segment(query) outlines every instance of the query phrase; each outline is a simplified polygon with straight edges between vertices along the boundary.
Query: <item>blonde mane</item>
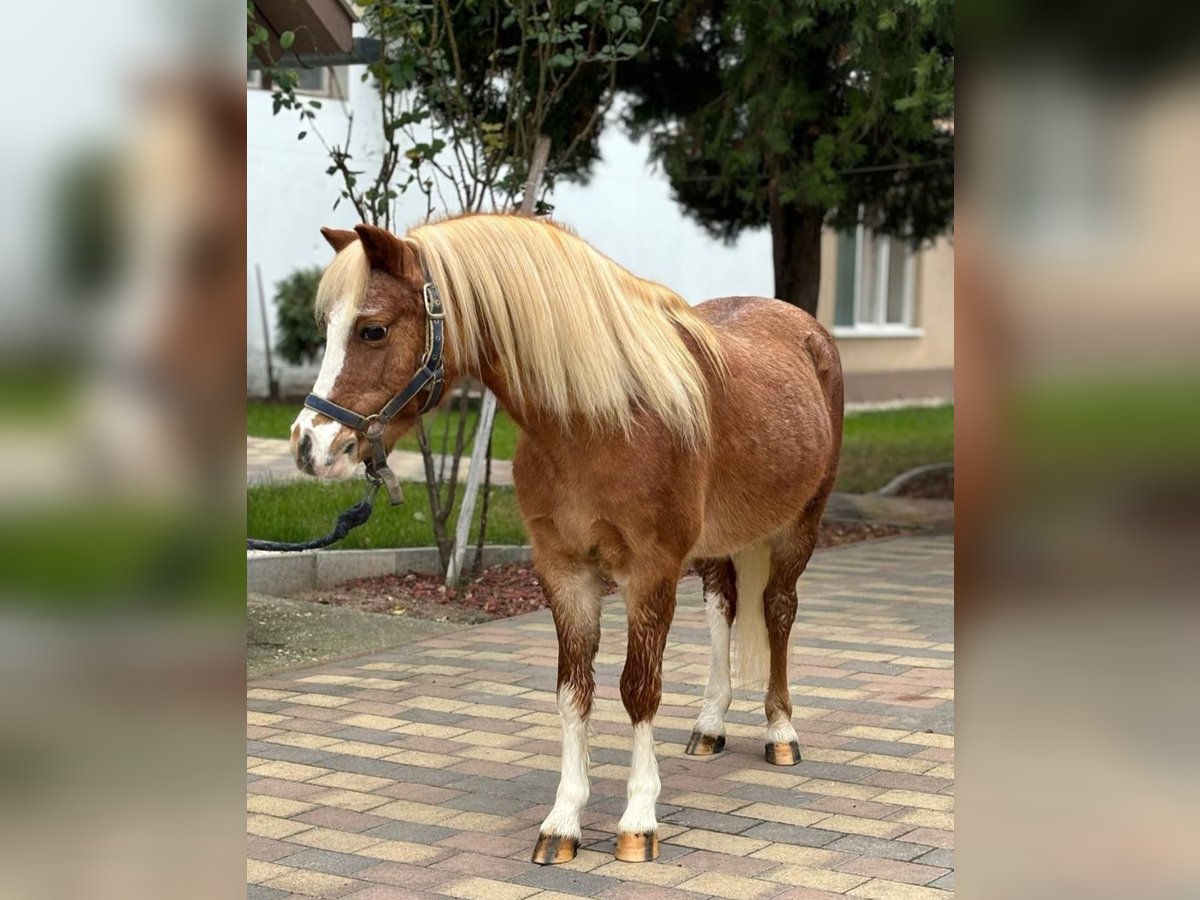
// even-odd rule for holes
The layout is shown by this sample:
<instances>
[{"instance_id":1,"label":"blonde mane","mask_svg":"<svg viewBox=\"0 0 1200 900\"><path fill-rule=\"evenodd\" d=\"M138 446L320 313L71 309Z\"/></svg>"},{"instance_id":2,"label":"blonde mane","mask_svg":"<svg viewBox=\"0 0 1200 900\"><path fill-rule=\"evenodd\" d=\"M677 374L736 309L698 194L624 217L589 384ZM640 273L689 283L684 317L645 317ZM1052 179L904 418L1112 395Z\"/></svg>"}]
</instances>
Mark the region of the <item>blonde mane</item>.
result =
<instances>
[{"instance_id":1,"label":"blonde mane","mask_svg":"<svg viewBox=\"0 0 1200 900\"><path fill-rule=\"evenodd\" d=\"M638 278L557 224L524 217L486 214L464 216L414 228L406 236L416 247L448 310L447 341L461 368L478 372L484 348L493 348L515 403L521 409L536 408L563 422L579 417L600 428L631 434L639 408L656 416L689 448L701 447L709 438L708 383L700 363L686 345L685 333L717 373L725 373L715 333L678 294L659 284ZM362 272L366 262L357 241L338 254L318 292L318 311L341 297L361 297L366 287ZM357 246L358 257L338 262Z\"/></svg>"},{"instance_id":2,"label":"blonde mane","mask_svg":"<svg viewBox=\"0 0 1200 900\"><path fill-rule=\"evenodd\" d=\"M315 315L319 324L324 327L334 307L343 301L350 301L356 308L365 296L370 276L370 267L361 242L355 240L339 251L325 270L318 285L314 306Z\"/></svg>"}]
</instances>

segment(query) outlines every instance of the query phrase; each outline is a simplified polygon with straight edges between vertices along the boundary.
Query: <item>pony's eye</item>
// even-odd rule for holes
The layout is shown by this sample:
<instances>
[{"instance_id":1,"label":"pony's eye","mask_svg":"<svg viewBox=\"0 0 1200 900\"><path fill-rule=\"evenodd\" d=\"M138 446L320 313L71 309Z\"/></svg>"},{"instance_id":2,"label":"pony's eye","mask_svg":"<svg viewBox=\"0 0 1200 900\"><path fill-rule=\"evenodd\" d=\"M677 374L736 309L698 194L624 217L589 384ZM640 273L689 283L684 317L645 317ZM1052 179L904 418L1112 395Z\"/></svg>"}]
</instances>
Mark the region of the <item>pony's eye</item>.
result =
<instances>
[{"instance_id":1,"label":"pony's eye","mask_svg":"<svg viewBox=\"0 0 1200 900\"><path fill-rule=\"evenodd\" d=\"M383 340L387 334L387 328L379 325L370 325L364 327L360 332L360 337L367 342L378 342Z\"/></svg>"}]
</instances>

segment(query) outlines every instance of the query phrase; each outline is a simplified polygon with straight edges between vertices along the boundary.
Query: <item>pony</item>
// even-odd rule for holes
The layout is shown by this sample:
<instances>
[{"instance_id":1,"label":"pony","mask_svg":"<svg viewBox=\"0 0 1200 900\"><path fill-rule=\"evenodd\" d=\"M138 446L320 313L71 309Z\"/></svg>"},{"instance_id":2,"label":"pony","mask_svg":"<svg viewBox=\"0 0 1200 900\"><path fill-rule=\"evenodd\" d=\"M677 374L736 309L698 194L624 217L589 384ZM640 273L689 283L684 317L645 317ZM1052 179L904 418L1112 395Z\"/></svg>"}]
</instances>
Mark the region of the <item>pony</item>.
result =
<instances>
[{"instance_id":1,"label":"pony","mask_svg":"<svg viewBox=\"0 0 1200 900\"><path fill-rule=\"evenodd\" d=\"M710 755L723 752L733 683L765 686L765 757L776 766L801 762L787 679L790 633L797 607L797 582L813 552L823 509L835 480L841 444L843 389L839 356L831 335L808 314L776 299L721 297L693 307L667 287L637 277L555 222L506 214L471 214L417 227L400 237L366 224L349 231L321 229L336 253L319 284L315 312L327 331L327 348L311 402L293 425L291 440L298 467L313 475L342 478L371 457L360 424L387 406L390 414L373 422L373 442L392 447L436 393L422 399L417 388L472 376L490 388L521 430L512 466L517 499L531 541L533 562L551 607L558 640L557 703L562 725L561 774L553 808L542 823L531 861L550 865L575 858L581 836L580 816L588 799L588 721L592 707L605 575L618 584L627 608L628 644L619 692L634 730L626 808L618 824L615 858L627 861L653 860L660 852L655 807L660 788L652 725L661 697L663 656L682 570L689 562L702 577L711 639L711 671L687 754ZM730 672L731 632L736 635L736 672ZM433 344L438 378L429 380ZM318 411L332 407L347 422Z\"/></svg>"}]
</instances>

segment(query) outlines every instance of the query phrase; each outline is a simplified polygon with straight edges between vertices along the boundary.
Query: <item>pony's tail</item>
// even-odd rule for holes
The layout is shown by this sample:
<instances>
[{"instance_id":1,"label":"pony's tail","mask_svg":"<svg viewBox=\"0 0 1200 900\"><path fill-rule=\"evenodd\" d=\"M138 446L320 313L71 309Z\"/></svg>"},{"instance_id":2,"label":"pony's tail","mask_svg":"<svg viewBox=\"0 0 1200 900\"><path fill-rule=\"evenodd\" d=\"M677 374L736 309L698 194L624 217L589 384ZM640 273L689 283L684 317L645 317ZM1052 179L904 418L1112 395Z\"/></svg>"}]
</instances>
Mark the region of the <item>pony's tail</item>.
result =
<instances>
[{"instance_id":1,"label":"pony's tail","mask_svg":"<svg viewBox=\"0 0 1200 900\"><path fill-rule=\"evenodd\" d=\"M765 687L769 676L770 650L764 611L764 592L769 579L771 555L769 545L759 544L744 549L733 556L733 563L736 575L736 601L734 627L735 643L735 680L739 687Z\"/></svg>"}]
</instances>

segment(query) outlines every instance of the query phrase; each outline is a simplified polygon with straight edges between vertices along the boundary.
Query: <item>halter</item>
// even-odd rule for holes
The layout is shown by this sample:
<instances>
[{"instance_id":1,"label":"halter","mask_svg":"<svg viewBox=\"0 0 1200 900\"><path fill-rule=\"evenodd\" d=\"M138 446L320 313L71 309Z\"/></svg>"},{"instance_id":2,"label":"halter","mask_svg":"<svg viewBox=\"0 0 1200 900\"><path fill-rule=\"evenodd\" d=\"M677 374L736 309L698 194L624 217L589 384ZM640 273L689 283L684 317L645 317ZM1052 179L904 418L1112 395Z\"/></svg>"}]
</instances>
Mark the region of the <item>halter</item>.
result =
<instances>
[{"instance_id":1,"label":"halter","mask_svg":"<svg viewBox=\"0 0 1200 900\"><path fill-rule=\"evenodd\" d=\"M426 276L423 291L426 325L425 349L420 367L400 393L392 397L377 413L365 416L311 393L305 399L304 406L339 422L365 437L369 443L371 455L365 464L368 479L385 487L392 505L403 503L403 494L397 478L387 464L387 451L383 441L384 430L394 417L423 390L428 392L418 412L423 415L439 402L444 386L444 307L435 284Z\"/></svg>"}]
</instances>

